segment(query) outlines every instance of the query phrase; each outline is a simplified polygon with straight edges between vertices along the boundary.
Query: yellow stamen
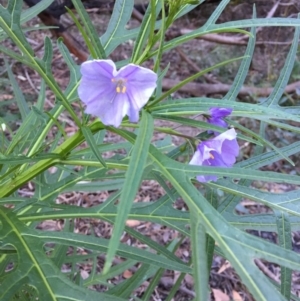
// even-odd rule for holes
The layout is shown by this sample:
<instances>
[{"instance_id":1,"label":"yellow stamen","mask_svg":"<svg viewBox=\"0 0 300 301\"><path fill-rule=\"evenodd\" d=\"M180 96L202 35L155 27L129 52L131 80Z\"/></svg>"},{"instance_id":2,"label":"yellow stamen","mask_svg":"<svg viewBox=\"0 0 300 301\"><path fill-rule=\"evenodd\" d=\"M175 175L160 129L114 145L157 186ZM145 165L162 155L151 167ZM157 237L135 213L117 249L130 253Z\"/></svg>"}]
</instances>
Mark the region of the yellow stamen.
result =
<instances>
[{"instance_id":1,"label":"yellow stamen","mask_svg":"<svg viewBox=\"0 0 300 301\"><path fill-rule=\"evenodd\" d=\"M119 93L123 93L123 95L126 91L127 90L126 85L126 79L119 79L113 78L110 80L114 83L116 83L116 92Z\"/></svg>"}]
</instances>

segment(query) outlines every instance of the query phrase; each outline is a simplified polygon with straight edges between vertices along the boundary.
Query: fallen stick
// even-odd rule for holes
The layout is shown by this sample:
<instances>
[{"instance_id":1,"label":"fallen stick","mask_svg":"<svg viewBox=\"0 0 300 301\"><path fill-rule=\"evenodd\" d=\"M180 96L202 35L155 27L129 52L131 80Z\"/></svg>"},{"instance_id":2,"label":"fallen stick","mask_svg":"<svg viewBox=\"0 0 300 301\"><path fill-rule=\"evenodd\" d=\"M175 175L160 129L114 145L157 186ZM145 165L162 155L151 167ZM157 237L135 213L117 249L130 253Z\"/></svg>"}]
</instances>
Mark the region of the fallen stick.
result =
<instances>
[{"instance_id":1,"label":"fallen stick","mask_svg":"<svg viewBox=\"0 0 300 301\"><path fill-rule=\"evenodd\" d=\"M219 83L215 84L198 83L192 82L188 83L179 89L178 91L190 94L194 96L206 96L214 94L226 94L231 87L231 85ZM261 96L266 97L272 93L273 89L272 87L261 88L244 86L240 90L238 96ZM163 79L163 89L168 90L172 88L180 82L175 80L169 79ZM297 81L286 86L285 91L286 93L290 93L294 92L297 88L300 89L300 81Z\"/></svg>"}]
</instances>

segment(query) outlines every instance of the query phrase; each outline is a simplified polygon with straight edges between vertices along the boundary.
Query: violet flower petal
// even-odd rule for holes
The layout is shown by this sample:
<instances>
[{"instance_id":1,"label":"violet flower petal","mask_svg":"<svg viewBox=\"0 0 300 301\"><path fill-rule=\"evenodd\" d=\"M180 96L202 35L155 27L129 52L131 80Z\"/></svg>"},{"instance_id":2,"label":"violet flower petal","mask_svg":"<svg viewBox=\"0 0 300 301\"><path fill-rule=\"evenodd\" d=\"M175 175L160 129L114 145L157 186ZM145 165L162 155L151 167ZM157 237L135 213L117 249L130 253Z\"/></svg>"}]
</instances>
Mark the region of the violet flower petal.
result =
<instances>
[{"instance_id":1,"label":"violet flower petal","mask_svg":"<svg viewBox=\"0 0 300 301\"><path fill-rule=\"evenodd\" d=\"M217 107L213 107L209 109L210 114L212 118L221 118L226 117L232 113L233 109L229 108L221 108Z\"/></svg>"},{"instance_id":2,"label":"violet flower petal","mask_svg":"<svg viewBox=\"0 0 300 301\"><path fill-rule=\"evenodd\" d=\"M239 153L239 146L236 139L236 133L234 129L231 129L209 140L201 142L198 146L196 151L189 164L204 166L209 166L229 168L233 166ZM200 175L196 177L199 182L217 181L217 176L207 175Z\"/></svg>"},{"instance_id":3,"label":"violet flower petal","mask_svg":"<svg viewBox=\"0 0 300 301\"><path fill-rule=\"evenodd\" d=\"M156 86L157 75L153 71L149 72L150 70L133 64L129 64L119 70L118 76L128 79L127 86L127 93L129 97L130 101L130 108L128 112L129 120L132 122L137 122L139 118L139 114L138 113L141 108L145 105L151 96Z\"/></svg>"},{"instance_id":4,"label":"violet flower petal","mask_svg":"<svg viewBox=\"0 0 300 301\"><path fill-rule=\"evenodd\" d=\"M228 124L221 118L223 118L231 114L232 110L231 108L225 108L213 107L209 109L210 113L210 117L207 119L208 123L213 124L213 125L225 128L227 128ZM209 131L209 132L217 134L219 134L219 132L213 131Z\"/></svg>"},{"instance_id":5,"label":"violet flower petal","mask_svg":"<svg viewBox=\"0 0 300 301\"><path fill-rule=\"evenodd\" d=\"M227 122L221 119L217 118L216 119L214 118L209 118L207 121L207 122L216 126L222 127L223 128L227 128L228 126ZM217 134L220 132L216 132Z\"/></svg>"},{"instance_id":6,"label":"violet flower petal","mask_svg":"<svg viewBox=\"0 0 300 301\"><path fill-rule=\"evenodd\" d=\"M111 125L118 127L121 123L124 116L128 115L131 122L137 122L139 119L139 111L147 102L156 88L157 75L152 71L148 69L132 64L122 67L118 72L114 63L110 60L92 60L82 64L81 68L82 78L78 90L78 94L80 98L87 106L85 112L99 117L105 125Z\"/></svg>"}]
</instances>

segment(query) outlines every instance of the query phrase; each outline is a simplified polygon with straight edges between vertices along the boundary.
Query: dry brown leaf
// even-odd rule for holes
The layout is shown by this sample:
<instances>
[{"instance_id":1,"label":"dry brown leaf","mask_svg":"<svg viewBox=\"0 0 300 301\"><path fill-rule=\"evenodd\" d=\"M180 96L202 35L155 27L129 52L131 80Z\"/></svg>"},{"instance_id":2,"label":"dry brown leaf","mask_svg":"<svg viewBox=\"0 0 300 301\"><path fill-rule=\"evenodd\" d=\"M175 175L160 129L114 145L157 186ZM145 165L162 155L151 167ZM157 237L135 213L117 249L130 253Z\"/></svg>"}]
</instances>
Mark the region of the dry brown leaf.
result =
<instances>
[{"instance_id":1,"label":"dry brown leaf","mask_svg":"<svg viewBox=\"0 0 300 301\"><path fill-rule=\"evenodd\" d=\"M130 276L131 278L133 274L132 273L130 270L125 270L123 273L123 277L126 279L130 278Z\"/></svg>"},{"instance_id":2,"label":"dry brown leaf","mask_svg":"<svg viewBox=\"0 0 300 301\"><path fill-rule=\"evenodd\" d=\"M127 226L130 227L135 227L140 225L142 223L140 221L136 220L127 220L126 223Z\"/></svg>"},{"instance_id":3,"label":"dry brown leaf","mask_svg":"<svg viewBox=\"0 0 300 301\"><path fill-rule=\"evenodd\" d=\"M245 206L256 206L257 204L257 202L246 200L245 201L241 201L243 202L239 203Z\"/></svg>"},{"instance_id":4,"label":"dry brown leaf","mask_svg":"<svg viewBox=\"0 0 300 301\"><path fill-rule=\"evenodd\" d=\"M186 274L185 278L184 278L186 282L186 284L190 287L192 287L194 284L194 279L190 274Z\"/></svg>"},{"instance_id":5,"label":"dry brown leaf","mask_svg":"<svg viewBox=\"0 0 300 301\"><path fill-rule=\"evenodd\" d=\"M213 294L215 299L215 301L230 301L230 297L226 294L220 290L216 289L212 289Z\"/></svg>"},{"instance_id":6,"label":"dry brown leaf","mask_svg":"<svg viewBox=\"0 0 300 301\"><path fill-rule=\"evenodd\" d=\"M13 99L14 98L13 95L6 94L2 94L1 96L0 94L0 102L2 100Z\"/></svg>"},{"instance_id":7,"label":"dry brown leaf","mask_svg":"<svg viewBox=\"0 0 300 301\"><path fill-rule=\"evenodd\" d=\"M217 273L220 274L226 270L227 269L231 267L231 264L227 261L225 261L225 262L220 268Z\"/></svg>"},{"instance_id":8,"label":"dry brown leaf","mask_svg":"<svg viewBox=\"0 0 300 301\"><path fill-rule=\"evenodd\" d=\"M237 291L233 290L232 292L233 300L236 301L243 301L243 299Z\"/></svg>"},{"instance_id":9,"label":"dry brown leaf","mask_svg":"<svg viewBox=\"0 0 300 301\"><path fill-rule=\"evenodd\" d=\"M83 280L84 278L84 280L88 278L89 277L89 273L87 271L83 270L80 271L80 273Z\"/></svg>"}]
</instances>

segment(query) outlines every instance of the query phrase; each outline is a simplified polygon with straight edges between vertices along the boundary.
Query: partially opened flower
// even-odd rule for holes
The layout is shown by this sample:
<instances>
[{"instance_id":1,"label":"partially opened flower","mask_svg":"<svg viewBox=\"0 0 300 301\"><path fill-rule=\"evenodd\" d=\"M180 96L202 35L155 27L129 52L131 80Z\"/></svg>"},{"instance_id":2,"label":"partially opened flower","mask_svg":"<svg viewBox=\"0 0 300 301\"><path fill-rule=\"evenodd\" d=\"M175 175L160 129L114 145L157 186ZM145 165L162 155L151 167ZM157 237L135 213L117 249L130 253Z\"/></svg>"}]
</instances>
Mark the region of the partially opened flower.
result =
<instances>
[{"instance_id":1,"label":"partially opened flower","mask_svg":"<svg viewBox=\"0 0 300 301\"><path fill-rule=\"evenodd\" d=\"M236 139L236 133L233 128L209 140L201 142L197 147L196 151L189 164L196 165L231 168L233 166L239 153L239 146ZM209 176L200 175L196 178L200 182L215 181L217 180L217 176Z\"/></svg>"},{"instance_id":2,"label":"partially opened flower","mask_svg":"<svg viewBox=\"0 0 300 301\"><path fill-rule=\"evenodd\" d=\"M86 105L86 113L98 116L105 125L111 125L118 127L121 123L124 116L128 114L130 122L137 122L139 119L139 111L147 102L156 88L157 75L152 71L137 65L131 64L124 66L118 72L114 63L110 60L92 60L83 63L81 67L82 78L78 90L79 97Z\"/></svg>"},{"instance_id":3,"label":"partially opened flower","mask_svg":"<svg viewBox=\"0 0 300 301\"><path fill-rule=\"evenodd\" d=\"M223 119L225 117L231 114L232 110L231 108L223 108L213 107L209 109L210 113L210 118L209 116L207 120L208 122L209 123L220 127L227 128L228 125L227 124ZM215 133L217 133L216 131Z\"/></svg>"}]
</instances>

